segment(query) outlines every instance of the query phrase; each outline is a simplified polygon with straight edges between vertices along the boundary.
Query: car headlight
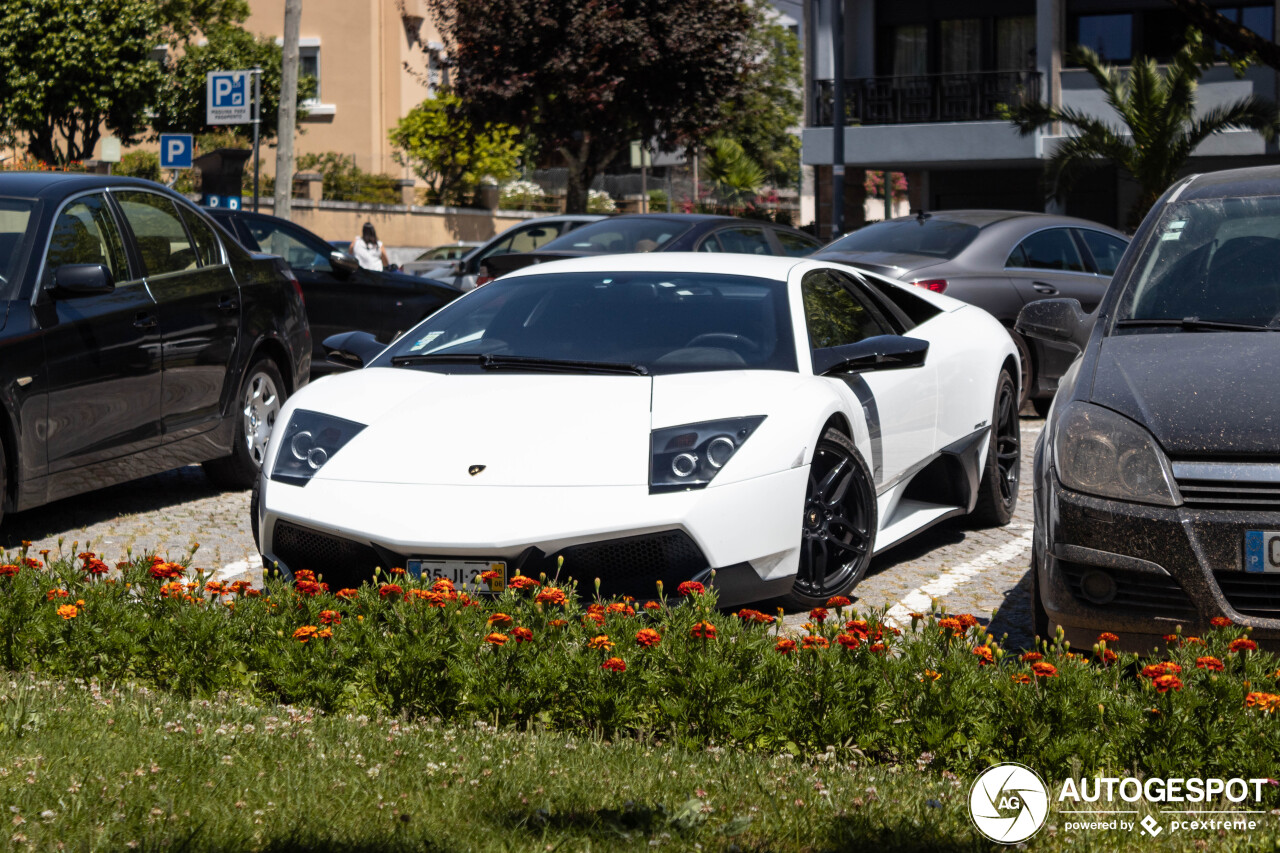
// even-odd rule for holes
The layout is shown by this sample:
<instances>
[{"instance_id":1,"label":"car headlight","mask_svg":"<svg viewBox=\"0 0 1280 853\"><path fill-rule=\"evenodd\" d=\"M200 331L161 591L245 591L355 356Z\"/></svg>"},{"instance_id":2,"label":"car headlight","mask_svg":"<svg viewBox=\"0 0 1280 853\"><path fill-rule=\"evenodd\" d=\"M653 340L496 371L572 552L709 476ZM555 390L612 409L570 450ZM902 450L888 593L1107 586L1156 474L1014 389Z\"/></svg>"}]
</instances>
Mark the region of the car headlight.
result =
<instances>
[{"instance_id":1,"label":"car headlight","mask_svg":"<svg viewBox=\"0 0 1280 853\"><path fill-rule=\"evenodd\" d=\"M709 483L764 420L765 415L711 421L653 430L651 434L651 460L650 493L703 488Z\"/></svg>"},{"instance_id":2,"label":"car headlight","mask_svg":"<svg viewBox=\"0 0 1280 853\"><path fill-rule=\"evenodd\" d=\"M1170 463L1149 432L1131 420L1112 411L1088 403L1074 402L1067 407L1057 424L1053 449L1057 475L1065 487L1096 496L1166 506L1178 506L1182 501L1174 483Z\"/></svg>"},{"instance_id":3,"label":"car headlight","mask_svg":"<svg viewBox=\"0 0 1280 853\"><path fill-rule=\"evenodd\" d=\"M295 410L279 439L280 443L271 475L272 480L297 485L305 485L320 468L347 443L365 428L363 424L307 410Z\"/></svg>"}]
</instances>

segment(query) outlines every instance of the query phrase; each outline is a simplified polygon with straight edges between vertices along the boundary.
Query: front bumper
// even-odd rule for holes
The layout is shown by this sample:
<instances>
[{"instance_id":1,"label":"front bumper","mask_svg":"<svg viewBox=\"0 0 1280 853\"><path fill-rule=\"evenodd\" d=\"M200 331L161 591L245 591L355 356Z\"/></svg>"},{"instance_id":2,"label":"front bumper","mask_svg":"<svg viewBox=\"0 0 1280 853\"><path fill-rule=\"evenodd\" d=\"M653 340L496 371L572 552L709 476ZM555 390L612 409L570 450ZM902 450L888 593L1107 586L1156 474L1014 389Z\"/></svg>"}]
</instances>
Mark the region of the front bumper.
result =
<instances>
[{"instance_id":1,"label":"front bumper","mask_svg":"<svg viewBox=\"0 0 1280 853\"><path fill-rule=\"evenodd\" d=\"M601 594L653 595L655 579L669 583L693 578L709 569L731 569L739 582L757 580L765 596L785 591L798 566L802 510L809 469L802 467L755 479L693 491L651 495L645 486L591 487L525 487L435 486L314 480L301 487L263 479L259 527L264 558L289 570L311 568L298 562L324 562L334 578L333 566L353 565L366 580L372 566L402 566L408 558L503 559L534 575L564 555L566 573L588 589L595 577L602 577Z\"/></svg>"},{"instance_id":2,"label":"front bumper","mask_svg":"<svg viewBox=\"0 0 1280 853\"><path fill-rule=\"evenodd\" d=\"M1280 575L1244 572L1245 530L1280 530L1280 511L1199 509L1148 506L1092 497L1065 489L1050 471L1050 490L1046 520L1048 532L1039 578L1042 600L1052 625L1061 624L1074 645L1092 646L1101 631L1119 634L1125 647L1145 652L1164 645L1161 639L1181 625L1185 636L1205 633L1213 617L1226 617L1239 625L1253 627L1252 639L1280 646ZM1105 602L1089 598L1085 578L1095 571L1109 576L1115 585L1115 597Z\"/></svg>"}]
</instances>

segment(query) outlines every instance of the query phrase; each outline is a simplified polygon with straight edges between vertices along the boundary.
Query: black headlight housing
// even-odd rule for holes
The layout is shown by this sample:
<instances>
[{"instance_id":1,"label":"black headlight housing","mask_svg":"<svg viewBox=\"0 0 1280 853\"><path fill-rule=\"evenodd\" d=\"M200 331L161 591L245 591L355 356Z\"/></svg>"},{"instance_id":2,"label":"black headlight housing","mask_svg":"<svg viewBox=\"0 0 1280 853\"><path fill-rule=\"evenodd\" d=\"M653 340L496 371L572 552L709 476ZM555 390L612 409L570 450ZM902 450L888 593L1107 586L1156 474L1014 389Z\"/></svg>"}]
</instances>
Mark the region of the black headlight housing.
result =
<instances>
[{"instance_id":1,"label":"black headlight housing","mask_svg":"<svg viewBox=\"0 0 1280 853\"><path fill-rule=\"evenodd\" d=\"M294 412L279 439L280 443L270 478L276 481L304 487L316 472L340 449L364 429L366 425L316 412L298 409Z\"/></svg>"},{"instance_id":2,"label":"black headlight housing","mask_svg":"<svg viewBox=\"0 0 1280 853\"><path fill-rule=\"evenodd\" d=\"M651 434L651 459L650 494L705 488L767 416L751 416L738 418L710 421L653 430Z\"/></svg>"}]
</instances>

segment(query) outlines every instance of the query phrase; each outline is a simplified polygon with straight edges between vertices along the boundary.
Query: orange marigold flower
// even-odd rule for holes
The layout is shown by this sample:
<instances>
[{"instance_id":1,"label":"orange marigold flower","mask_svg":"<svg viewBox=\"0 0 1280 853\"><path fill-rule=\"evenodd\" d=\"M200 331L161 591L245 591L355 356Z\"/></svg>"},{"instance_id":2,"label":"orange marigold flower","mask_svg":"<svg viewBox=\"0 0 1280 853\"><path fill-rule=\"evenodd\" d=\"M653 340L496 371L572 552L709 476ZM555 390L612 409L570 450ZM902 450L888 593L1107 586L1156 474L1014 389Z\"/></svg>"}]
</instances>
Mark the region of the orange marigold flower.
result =
<instances>
[{"instance_id":1,"label":"orange marigold flower","mask_svg":"<svg viewBox=\"0 0 1280 853\"><path fill-rule=\"evenodd\" d=\"M837 635L836 638L837 643L849 650L855 650L861 645L862 639L858 634L844 632Z\"/></svg>"},{"instance_id":2,"label":"orange marigold flower","mask_svg":"<svg viewBox=\"0 0 1280 853\"><path fill-rule=\"evenodd\" d=\"M1044 659L1044 654L1037 652L1027 652L1020 657L1020 661L1024 663L1033 663Z\"/></svg>"},{"instance_id":3,"label":"orange marigold flower","mask_svg":"<svg viewBox=\"0 0 1280 853\"><path fill-rule=\"evenodd\" d=\"M826 603L827 608L835 608L851 606L852 602L847 597L840 595L830 597Z\"/></svg>"},{"instance_id":4,"label":"orange marigold flower","mask_svg":"<svg viewBox=\"0 0 1280 853\"><path fill-rule=\"evenodd\" d=\"M1252 708L1256 708L1266 713L1271 713L1280 707L1280 695L1261 692L1250 692L1245 698L1245 707Z\"/></svg>"},{"instance_id":5,"label":"orange marigold flower","mask_svg":"<svg viewBox=\"0 0 1280 853\"><path fill-rule=\"evenodd\" d=\"M149 571L150 575L153 579L164 580L172 579L180 577L183 573L183 568L180 564L176 563L160 561L153 563Z\"/></svg>"},{"instance_id":6,"label":"orange marigold flower","mask_svg":"<svg viewBox=\"0 0 1280 853\"><path fill-rule=\"evenodd\" d=\"M677 590L680 596L701 595L705 593L705 589L702 583L692 581L686 581L678 585Z\"/></svg>"},{"instance_id":7,"label":"orange marigold flower","mask_svg":"<svg viewBox=\"0 0 1280 853\"><path fill-rule=\"evenodd\" d=\"M978 619L971 614L965 613L961 614L958 614L954 617L960 624L966 630L973 627L976 627L979 623Z\"/></svg>"},{"instance_id":8,"label":"orange marigold flower","mask_svg":"<svg viewBox=\"0 0 1280 853\"><path fill-rule=\"evenodd\" d=\"M300 595L307 597L313 597L321 593L328 591L328 585L324 583L319 583L315 581L300 580L295 582L294 589Z\"/></svg>"},{"instance_id":9,"label":"orange marigold flower","mask_svg":"<svg viewBox=\"0 0 1280 853\"><path fill-rule=\"evenodd\" d=\"M1140 673L1143 678L1154 679L1163 675L1180 674L1182 670L1181 666L1172 662L1163 662L1145 666Z\"/></svg>"},{"instance_id":10,"label":"orange marigold flower","mask_svg":"<svg viewBox=\"0 0 1280 853\"><path fill-rule=\"evenodd\" d=\"M206 593L217 596L224 594L227 590L225 586L221 582L212 580L205 583L204 590Z\"/></svg>"},{"instance_id":11,"label":"orange marigold flower","mask_svg":"<svg viewBox=\"0 0 1280 853\"><path fill-rule=\"evenodd\" d=\"M529 577L521 575L517 575L507 582L507 587L516 590L523 590L529 588L534 588L540 586L539 581ZM563 603L561 602L552 602L555 603Z\"/></svg>"},{"instance_id":12,"label":"orange marigold flower","mask_svg":"<svg viewBox=\"0 0 1280 853\"><path fill-rule=\"evenodd\" d=\"M252 598L256 598L262 596L262 591L258 589L254 588L249 588L244 591L245 597Z\"/></svg>"},{"instance_id":13,"label":"orange marigold flower","mask_svg":"<svg viewBox=\"0 0 1280 853\"><path fill-rule=\"evenodd\" d=\"M451 592L455 590L453 583L449 580L445 578L439 578L432 584L431 589L440 592Z\"/></svg>"},{"instance_id":14,"label":"orange marigold flower","mask_svg":"<svg viewBox=\"0 0 1280 853\"><path fill-rule=\"evenodd\" d=\"M394 567L390 569L390 575L406 575L406 570L402 567Z\"/></svg>"},{"instance_id":15,"label":"orange marigold flower","mask_svg":"<svg viewBox=\"0 0 1280 853\"><path fill-rule=\"evenodd\" d=\"M566 600L565 594L563 590L555 587L545 587L537 593L534 602L557 605L564 605Z\"/></svg>"},{"instance_id":16,"label":"orange marigold flower","mask_svg":"<svg viewBox=\"0 0 1280 853\"><path fill-rule=\"evenodd\" d=\"M100 559L93 558L85 562L84 569L85 573L91 575L100 575L107 574L110 570L109 566Z\"/></svg>"},{"instance_id":17,"label":"orange marigold flower","mask_svg":"<svg viewBox=\"0 0 1280 853\"><path fill-rule=\"evenodd\" d=\"M603 650L607 651L614 648L614 644L610 639L608 635L601 634L594 637L587 642L587 647L594 650Z\"/></svg>"},{"instance_id":18,"label":"orange marigold flower","mask_svg":"<svg viewBox=\"0 0 1280 853\"><path fill-rule=\"evenodd\" d=\"M1184 644L1189 645L1196 645L1205 646L1206 644L1202 639L1196 636L1190 636L1185 638Z\"/></svg>"},{"instance_id":19,"label":"orange marigold flower","mask_svg":"<svg viewBox=\"0 0 1280 853\"><path fill-rule=\"evenodd\" d=\"M607 613L620 614L627 617L635 615L635 609L626 603L616 602L608 605L606 609Z\"/></svg>"},{"instance_id":20,"label":"orange marigold flower","mask_svg":"<svg viewBox=\"0 0 1280 853\"><path fill-rule=\"evenodd\" d=\"M504 634L496 632L491 632L484 638L484 642L492 645L501 646L507 642L508 636Z\"/></svg>"},{"instance_id":21,"label":"orange marigold flower","mask_svg":"<svg viewBox=\"0 0 1280 853\"><path fill-rule=\"evenodd\" d=\"M481 573L478 577L479 580L487 583L498 580L502 575L496 570L488 570Z\"/></svg>"},{"instance_id":22,"label":"orange marigold flower","mask_svg":"<svg viewBox=\"0 0 1280 853\"><path fill-rule=\"evenodd\" d=\"M76 617L79 611L76 605L70 604L58 606L56 613L65 620L68 620Z\"/></svg>"},{"instance_id":23,"label":"orange marigold flower","mask_svg":"<svg viewBox=\"0 0 1280 853\"><path fill-rule=\"evenodd\" d=\"M176 599L185 597L186 590L185 585L179 582L172 582L161 586L159 591L162 597Z\"/></svg>"},{"instance_id":24,"label":"orange marigold flower","mask_svg":"<svg viewBox=\"0 0 1280 853\"><path fill-rule=\"evenodd\" d=\"M23 557L21 560L21 564L29 568L37 570L42 568L44 564L39 560L29 557Z\"/></svg>"},{"instance_id":25,"label":"orange marigold flower","mask_svg":"<svg viewBox=\"0 0 1280 853\"><path fill-rule=\"evenodd\" d=\"M510 626L514 621L510 615L500 612L495 612L488 617L487 624L494 627L503 628Z\"/></svg>"},{"instance_id":26,"label":"orange marigold flower","mask_svg":"<svg viewBox=\"0 0 1280 853\"><path fill-rule=\"evenodd\" d=\"M879 654L887 653L887 647L885 643L881 642L874 642L869 648L872 653Z\"/></svg>"},{"instance_id":27,"label":"orange marigold flower","mask_svg":"<svg viewBox=\"0 0 1280 853\"><path fill-rule=\"evenodd\" d=\"M583 625L586 626L589 621L597 627L603 627L606 621L605 617L602 613L594 612L586 612L583 617Z\"/></svg>"},{"instance_id":28,"label":"orange marigold flower","mask_svg":"<svg viewBox=\"0 0 1280 853\"><path fill-rule=\"evenodd\" d=\"M984 645L973 647L972 653L979 658L979 665L984 666L988 664L993 663L994 659L990 647Z\"/></svg>"},{"instance_id":29,"label":"orange marigold flower","mask_svg":"<svg viewBox=\"0 0 1280 853\"><path fill-rule=\"evenodd\" d=\"M358 595L358 590L350 588L342 588L335 594L337 598L348 600L354 600Z\"/></svg>"},{"instance_id":30,"label":"orange marigold flower","mask_svg":"<svg viewBox=\"0 0 1280 853\"><path fill-rule=\"evenodd\" d=\"M531 642L533 638L533 634L530 628L524 627L517 627L512 631L512 635L517 643L522 643Z\"/></svg>"},{"instance_id":31,"label":"orange marigold flower","mask_svg":"<svg viewBox=\"0 0 1280 853\"><path fill-rule=\"evenodd\" d=\"M716 639L717 635L717 628L712 624L706 621L702 621L695 624L690 631L690 637L706 640Z\"/></svg>"},{"instance_id":32,"label":"orange marigold flower","mask_svg":"<svg viewBox=\"0 0 1280 853\"><path fill-rule=\"evenodd\" d=\"M382 584L379 589L380 596L385 599L391 598L392 599L402 596L404 591L400 585L394 584Z\"/></svg>"},{"instance_id":33,"label":"orange marigold flower","mask_svg":"<svg viewBox=\"0 0 1280 853\"><path fill-rule=\"evenodd\" d=\"M965 630L958 619L950 617L945 617L938 620L938 627L949 630L958 635L964 632Z\"/></svg>"},{"instance_id":34,"label":"orange marigold flower","mask_svg":"<svg viewBox=\"0 0 1280 853\"><path fill-rule=\"evenodd\" d=\"M926 669L920 679L922 682L926 679L933 681L939 680L942 676L940 672L930 669Z\"/></svg>"},{"instance_id":35,"label":"orange marigold flower","mask_svg":"<svg viewBox=\"0 0 1280 853\"><path fill-rule=\"evenodd\" d=\"M1228 649L1233 652L1255 651L1258 647L1256 642L1248 638L1242 637L1231 642Z\"/></svg>"},{"instance_id":36,"label":"orange marigold flower","mask_svg":"<svg viewBox=\"0 0 1280 853\"><path fill-rule=\"evenodd\" d=\"M829 612L827 609L819 607L809 611L808 617L818 623L824 623L829 616Z\"/></svg>"},{"instance_id":37,"label":"orange marigold flower","mask_svg":"<svg viewBox=\"0 0 1280 853\"><path fill-rule=\"evenodd\" d=\"M1182 690L1183 684L1177 676L1172 674L1167 674L1156 677L1152 682L1158 692L1163 693L1167 692L1171 689L1177 691Z\"/></svg>"},{"instance_id":38,"label":"orange marigold flower","mask_svg":"<svg viewBox=\"0 0 1280 853\"><path fill-rule=\"evenodd\" d=\"M1100 662L1107 667L1118 660L1118 655L1113 651L1109 649L1103 649L1099 657Z\"/></svg>"},{"instance_id":39,"label":"orange marigold flower","mask_svg":"<svg viewBox=\"0 0 1280 853\"><path fill-rule=\"evenodd\" d=\"M595 602L588 605L586 609L586 613L601 614L605 613L605 605L600 602Z\"/></svg>"},{"instance_id":40,"label":"orange marigold flower","mask_svg":"<svg viewBox=\"0 0 1280 853\"><path fill-rule=\"evenodd\" d=\"M1058 676L1058 671L1056 667L1044 661L1038 661L1031 664L1032 671L1037 677L1052 678Z\"/></svg>"},{"instance_id":41,"label":"orange marigold flower","mask_svg":"<svg viewBox=\"0 0 1280 853\"><path fill-rule=\"evenodd\" d=\"M1218 658L1211 656L1197 657L1196 664L1197 668L1206 669L1213 671L1221 671L1225 668L1223 662Z\"/></svg>"},{"instance_id":42,"label":"orange marigold flower","mask_svg":"<svg viewBox=\"0 0 1280 853\"><path fill-rule=\"evenodd\" d=\"M0 577L12 577L17 575L19 571L19 566L12 564L7 564L3 565L0 565Z\"/></svg>"},{"instance_id":43,"label":"orange marigold flower","mask_svg":"<svg viewBox=\"0 0 1280 853\"><path fill-rule=\"evenodd\" d=\"M626 664L621 658L615 657L610 657L603 662L601 666L602 670L617 672L624 672L626 669Z\"/></svg>"},{"instance_id":44,"label":"orange marigold flower","mask_svg":"<svg viewBox=\"0 0 1280 853\"><path fill-rule=\"evenodd\" d=\"M1114 643L1119 641L1118 635L1110 632L1102 632L1098 638L1098 642Z\"/></svg>"},{"instance_id":45,"label":"orange marigold flower","mask_svg":"<svg viewBox=\"0 0 1280 853\"><path fill-rule=\"evenodd\" d=\"M316 626L306 625L298 628L292 633L292 638L304 644L315 638L319 630Z\"/></svg>"},{"instance_id":46,"label":"orange marigold flower","mask_svg":"<svg viewBox=\"0 0 1280 853\"><path fill-rule=\"evenodd\" d=\"M232 582L226 589L233 594L240 595L246 592L251 586L250 582L245 580Z\"/></svg>"},{"instance_id":47,"label":"orange marigold flower","mask_svg":"<svg viewBox=\"0 0 1280 853\"><path fill-rule=\"evenodd\" d=\"M322 610L319 615L319 621L325 625L339 625L342 621L342 613L332 610Z\"/></svg>"},{"instance_id":48,"label":"orange marigold flower","mask_svg":"<svg viewBox=\"0 0 1280 853\"><path fill-rule=\"evenodd\" d=\"M784 655L789 654L795 650L797 645L794 640L787 638L779 639L775 646L775 650Z\"/></svg>"},{"instance_id":49,"label":"orange marigold flower","mask_svg":"<svg viewBox=\"0 0 1280 853\"><path fill-rule=\"evenodd\" d=\"M1011 676L1011 680L1016 684L1030 684L1033 678L1027 673L1016 673Z\"/></svg>"},{"instance_id":50,"label":"orange marigold flower","mask_svg":"<svg viewBox=\"0 0 1280 853\"><path fill-rule=\"evenodd\" d=\"M1219 616L1218 617L1214 617L1210 620L1210 624L1214 627L1222 628L1231 627L1234 623L1230 618Z\"/></svg>"},{"instance_id":51,"label":"orange marigold flower","mask_svg":"<svg viewBox=\"0 0 1280 853\"><path fill-rule=\"evenodd\" d=\"M909 617L914 620L923 620L925 617L923 613L917 612L909 612Z\"/></svg>"},{"instance_id":52,"label":"orange marigold flower","mask_svg":"<svg viewBox=\"0 0 1280 853\"><path fill-rule=\"evenodd\" d=\"M325 627L327 628L322 628L317 631L316 637L322 639L328 639L332 638L333 634L332 629Z\"/></svg>"},{"instance_id":53,"label":"orange marigold flower","mask_svg":"<svg viewBox=\"0 0 1280 853\"><path fill-rule=\"evenodd\" d=\"M802 642L804 650L811 650L824 649L829 647L829 642L826 638L819 635L810 634L802 638Z\"/></svg>"},{"instance_id":54,"label":"orange marigold flower","mask_svg":"<svg viewBox=\"0 0 1280 853\"><path fill-rule=\"evenodd\" d=\"M316 581L317 579L314 571L308 570L295 570L293 574L295 581Z\"/></svg>"},{"instance_id":55,"label":"orange marigold flower","mask_svg":"<svg viewBox=\"0 0 1280 853\"><path fill-rule=\"evenodd\" d=\"M650 648L656 645L661 641L662 637L656 630L645 628L636 633L635 638L638 645L646 648Z\"/></svg>"},{"instance_id":56,"label":"orange marigold flower","mask_svg":"<svg viewBox=\"0 0 1280 853\"><path fill-rule=\"evenodd\" d=\"M749 624L765 624L765 618L772 622L772 617L768 617L760 611L749 608L744 608L736 613L737 618L742 621Z\"/></svg>"},{"instance_id":57,"label":"orange marigold flower","mask_svg":"<svg viewBox=\"0 0 1280 853\"><path fill-rule=\"evenodd\" d=\"M561 619L552 619L549 624L553 628L562 628L568 624L567 620Z\"/></svg>"},{"instance_id":58,"label":"orange marigold flower","mask_svg":"<svg viewBox=\"0 0 1280 853\"><path fill-rule=\"evenodd\" d=\"M1176 634L1168 634L1163 636L1164 641L1168 644L1180 645L1181 641L1181 637L1175 633Z\"/></svg>"},{"instance_id":59,"label":"orange marigold flower","mask_svg":"<svg viewBox=\"0 0 1280 853\"><path fill-rule=\"evenodd\" d=\"M659 610L662 608L662 604L657 601L646 601L643 606L645 610L651 611L655 610Z\"/></svg>"}]
</instances>

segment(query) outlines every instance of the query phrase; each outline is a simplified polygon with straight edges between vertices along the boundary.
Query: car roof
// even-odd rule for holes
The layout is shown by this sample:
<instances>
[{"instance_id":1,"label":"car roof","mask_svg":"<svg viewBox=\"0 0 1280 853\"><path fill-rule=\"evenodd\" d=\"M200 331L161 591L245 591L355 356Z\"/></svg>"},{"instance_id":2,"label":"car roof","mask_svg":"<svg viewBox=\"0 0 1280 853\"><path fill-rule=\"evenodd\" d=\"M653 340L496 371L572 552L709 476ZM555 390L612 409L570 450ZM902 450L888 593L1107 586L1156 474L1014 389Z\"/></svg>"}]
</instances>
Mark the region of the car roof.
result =
<instances>
[{"instance_id":1,"label":"car roof","mask_svg":"<svg viewBox=\"0 0 1280 853\"><path fill-rule=\"evenodd\" d=\"M647 252L571 258L530 265L507 274L502 280L529 275L572 272L631 272L714 273L766 278L785 281L793 268L801 263L815 263L812 259L806 258L720 253L668 252Z\"/></svg>"},{"instance_id":2,"label":"car roof","mask_svg":"<svg viewBox=\"0 0 1280 853\"><path fill-rule=\"evenodd\" d=\"M1058 225L1096 228L1101 230L1114 231L1110 226L1077 217L1029 211L964 209L960 210L934 211L926 214L930 220L954 221L977 226L982 228L999 223L1011 222L1015 220L1033 220L1037 228ZM895 222L915 221L918 215L910 215L896 218L888 221Z\"/></svg>"},{"instance_id":3,"label":"car roof","mask_svg":"<svg viewBox=\"0 0 1280 853\"><path fill-rule=\"evenodd\" d=\"M0 195L9 197L32 198L44 198L59 197L83 191L101 188L130 186L142 189L172 191L168 188L155 182L135 178L84 173L42 172L0 172Z\"/></svg>"},{"instance_id":4,"label":"car roof","mask_svg":"<svg viewBox=\"0 0 1280 853\"><path fill-rule=\"evenodd\" d=\"M1196 199L1233 198L1280 195L1280 166L1272 165L1232 169L1195 175L1188 179L1178 194L1178 200Z\"/></svg>"}]
</instances>

